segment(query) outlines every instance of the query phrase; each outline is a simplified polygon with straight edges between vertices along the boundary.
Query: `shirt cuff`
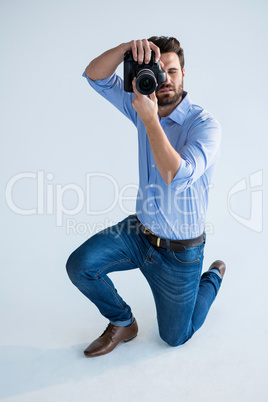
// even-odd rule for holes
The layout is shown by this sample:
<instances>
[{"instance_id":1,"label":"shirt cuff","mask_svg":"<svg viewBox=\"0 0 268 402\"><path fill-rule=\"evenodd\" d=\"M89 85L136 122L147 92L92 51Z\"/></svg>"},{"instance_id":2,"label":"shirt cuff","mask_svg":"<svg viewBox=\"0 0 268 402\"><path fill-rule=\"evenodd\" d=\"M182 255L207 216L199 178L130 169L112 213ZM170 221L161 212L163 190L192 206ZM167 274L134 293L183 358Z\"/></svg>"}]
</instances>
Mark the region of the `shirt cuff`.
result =
<instances>
[{"instance_id":1,"label":"shirt cuff","mask_svg":"<svg viewBox=\"0 0 268 402\"><path fill-rule=\"evenodd\" d=\"M98 92L100 92L104 89L108 89L112 88L116 80L116 76L115 73L111 76L105 79L102 79L94 81L89 78L84 71L82 75L82 76L86 78L91 87Z\"/></svg>"},{"instance_id":2,"label":"shirt cuff","mask_svg":"<svg viewBox=\"0 0 268 402\"><path fill-rule=\"evenodd\" d=\"M185 160L181 158L181 161L180 166L175 176L170 184L171 187L177 190L182 191L184 190L191 184L192 180L193 169L190 163Z\"/></svg>"}]
</instances>

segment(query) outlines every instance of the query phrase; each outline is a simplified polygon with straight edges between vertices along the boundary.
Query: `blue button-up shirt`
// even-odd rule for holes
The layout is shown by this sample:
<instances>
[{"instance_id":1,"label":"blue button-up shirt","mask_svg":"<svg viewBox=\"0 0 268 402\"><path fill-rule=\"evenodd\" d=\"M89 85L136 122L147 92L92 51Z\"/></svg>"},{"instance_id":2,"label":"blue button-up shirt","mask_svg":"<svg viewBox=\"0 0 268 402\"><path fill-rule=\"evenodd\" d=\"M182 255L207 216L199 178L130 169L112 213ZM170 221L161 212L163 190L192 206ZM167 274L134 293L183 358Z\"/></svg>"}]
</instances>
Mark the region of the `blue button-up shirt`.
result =
<instances>
[{"instance_id":1,"label":"blue button-up shirt","mask_svg":"<svg viewBox=\"0 0 268 402\"><path fill-rule=\"evenodd\" d=\"M192 104L188 94L184 91L182 100L169 116L159 119L161 125L171 144L181 157L181 166L169 186L163 179L156 165L145 127L132 105L133 93L128 93L123 90L123 80L115 74L106 79L94 81L88 78L84 71L83 75L95 90L115 106L134 123L138 131L139 169L139 187L136 204L136 210L137 216L144 226L148 228L158 236L174 240L195 238L204 232L208 198L208 191L215 165L219 155L219 148L221 136L221 131L218 121L209 113L199 106Z\"/></svg>"}]
</instances>

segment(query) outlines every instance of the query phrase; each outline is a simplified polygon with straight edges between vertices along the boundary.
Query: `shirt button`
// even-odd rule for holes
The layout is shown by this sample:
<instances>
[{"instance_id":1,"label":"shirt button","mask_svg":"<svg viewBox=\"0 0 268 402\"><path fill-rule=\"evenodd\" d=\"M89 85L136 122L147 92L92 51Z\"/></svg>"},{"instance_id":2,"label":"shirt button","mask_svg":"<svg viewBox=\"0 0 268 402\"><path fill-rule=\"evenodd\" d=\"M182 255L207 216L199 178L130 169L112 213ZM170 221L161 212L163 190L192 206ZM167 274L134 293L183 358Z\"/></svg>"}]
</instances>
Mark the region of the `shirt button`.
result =
<instances>
[{"instance_id":1,"label":"shirt button","mask_svg":"<svg viewBox=\"0 0 268 402\"><path fill-rule=\"evenodd\" d=\"M155 221L152 221L153 224L155 224Z\"/></svg>"},{"instance_id":2,"label":"shirt button","mask_svg":"<svg viewBox=\"0 0 268 402\"><path fill-rule=\"evenodd\" d=\"M155 166L155 164L152 164L153 169Z\"/></svg>"},{"instance_id":3,"label":"shirt button","mask_svg":"<svg viewBox=\"0 0 268 402\"><path fill-rule=\"evenodd\" d=\"M155 184L150 184L150 187L153 187L154 185Z\"/></svg>"},{"instance_id":4,"label":"shirt button","mask_svg":"<svg viewBox=\"0 0 268 402\"><path fill-rule=\"evenodd\" d=\"M151 208L153 205L151 202L150 204Z\"/></svg>"}]
</instances>

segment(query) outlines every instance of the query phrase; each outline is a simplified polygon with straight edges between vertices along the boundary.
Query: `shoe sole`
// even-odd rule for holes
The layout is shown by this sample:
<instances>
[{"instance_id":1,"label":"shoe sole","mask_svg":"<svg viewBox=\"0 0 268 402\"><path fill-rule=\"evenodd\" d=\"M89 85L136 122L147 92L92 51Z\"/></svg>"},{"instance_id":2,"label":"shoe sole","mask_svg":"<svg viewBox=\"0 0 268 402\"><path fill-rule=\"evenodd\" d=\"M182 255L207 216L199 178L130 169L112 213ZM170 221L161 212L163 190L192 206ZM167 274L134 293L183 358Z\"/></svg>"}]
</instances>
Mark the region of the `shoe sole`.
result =
<instances>
[{"instance_id":1,"label":"shoe sole","mask_svg":"<svg viewBox=\"0 0 268 402\"><path fill-rule=\"evenodd\" d=\"M124 340L125 343L129 342L138 336L136 334L135 336L127 340Z\"/></svg>"}]
</instances>

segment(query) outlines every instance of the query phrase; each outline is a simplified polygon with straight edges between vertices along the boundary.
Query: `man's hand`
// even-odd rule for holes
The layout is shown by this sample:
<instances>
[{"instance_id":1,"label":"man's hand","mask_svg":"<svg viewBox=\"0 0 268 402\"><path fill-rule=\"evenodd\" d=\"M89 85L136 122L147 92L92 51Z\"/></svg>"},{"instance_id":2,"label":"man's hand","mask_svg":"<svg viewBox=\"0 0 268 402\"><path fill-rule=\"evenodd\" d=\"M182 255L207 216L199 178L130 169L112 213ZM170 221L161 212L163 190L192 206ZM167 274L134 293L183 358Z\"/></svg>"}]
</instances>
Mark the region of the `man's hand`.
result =
<instances>
[{"instance_id":1,"label":"man's hand","mask_svg":"<svg viewBox=\"0 0 268 402\"><path fill-rule=\"evenodd\" d=\"M144 61L147 65L150 62L151 58L151 51L153 50L155 53L155 59L156 63L160 58L160 50L158 46L156 46L153 42L146 40L148 39L145 39L141 40L132 40L132 41L125 44L126 48L126 51L132 51L133 59L139 63L141 65Z\"/></svg>"},{"instance_id":2,"label":"man's hand","mask_svg":"<svg viewBox=\"0 0 268 402\"><path fill-rule=\"evenodd\" d=\"M156 119L158 122L158 103L157 98L155 92L154 92L148 96L146 95L142 95L141 93L137 91L136 86L136 77L135 77L132 82L134 94L132 105L138 114L140 118L143 122L145 126L150 123L154 120Z\"/></svg>"}]
</instances>

